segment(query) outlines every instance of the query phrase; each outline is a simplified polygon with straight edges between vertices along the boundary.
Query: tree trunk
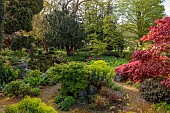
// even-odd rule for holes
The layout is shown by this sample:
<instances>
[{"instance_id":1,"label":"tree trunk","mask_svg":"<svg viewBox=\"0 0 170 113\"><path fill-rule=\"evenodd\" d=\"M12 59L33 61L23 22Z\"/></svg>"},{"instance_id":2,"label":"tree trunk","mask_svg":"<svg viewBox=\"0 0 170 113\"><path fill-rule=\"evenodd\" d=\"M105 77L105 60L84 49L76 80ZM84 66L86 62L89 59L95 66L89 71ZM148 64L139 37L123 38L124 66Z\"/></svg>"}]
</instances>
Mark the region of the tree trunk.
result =
<instances>
[{"instance_id":1,"label":"tree trunk","mask_svg":"<svg viewBox=\"0 0 170 113\"><path fill-rule=\"evenodd\" d=\"M70 48L69 45L66 45L66 51L68 56L72 56L74 53L73 47L71 46Z\"/></svg>"},{"instance_id":2,"label":"tree trunk","mask_svg":"<svg viewBox=\"0 0 170 113\"><path fill-rule=\"evenodd\" d=\"M5 1L1 0L0 1L0 51L2 49L3 41L3 25L4 11L4 3L3 2Z\"/></svg>"},{"instance_id":3,"label":"tree trunk","mask_svg":"<svg viewBox=\"0 0 170 113\"><path fill-rule=\"evenodd\" d=\"M48 53L48 47L47 43L45 39L42 40L42 41L44 49L45 49L46 53Z\"/></svg>"}]
</instances>

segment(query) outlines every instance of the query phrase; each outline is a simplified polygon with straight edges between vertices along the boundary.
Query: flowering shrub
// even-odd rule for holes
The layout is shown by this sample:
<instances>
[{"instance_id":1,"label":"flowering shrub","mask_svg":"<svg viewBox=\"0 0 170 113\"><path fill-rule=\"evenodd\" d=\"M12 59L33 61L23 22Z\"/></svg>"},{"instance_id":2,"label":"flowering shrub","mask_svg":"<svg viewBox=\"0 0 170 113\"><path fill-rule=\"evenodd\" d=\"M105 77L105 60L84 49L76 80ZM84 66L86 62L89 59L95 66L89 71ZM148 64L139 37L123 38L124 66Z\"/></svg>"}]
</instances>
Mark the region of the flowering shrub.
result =
<instances>
[{"instance_id":1,"label":"flowering shrub","mask_svg":"<svg viewBox=\"0 0 170 113\"><path fill-rule=\"evenodd\" d=\"M164 77L167 79L170 73L170 59L168 56L170 53L170 17L164 17L163 19L159 19L154 22L158 25L156 26L152 26L148 29L150 30L148 34L139 40L143 42L150 41L154 42L153 43L149 49L145 50L139 50L135 51L132 55L132 60L127 64L121 65L114 69L116 74L121 74L129 79L131 79L134 83L139 82L141 82L147 78L160 77ZM169 84L170 82L168 79L167 81L166 79L166 84Z\"/></svg>"}]
</instances>

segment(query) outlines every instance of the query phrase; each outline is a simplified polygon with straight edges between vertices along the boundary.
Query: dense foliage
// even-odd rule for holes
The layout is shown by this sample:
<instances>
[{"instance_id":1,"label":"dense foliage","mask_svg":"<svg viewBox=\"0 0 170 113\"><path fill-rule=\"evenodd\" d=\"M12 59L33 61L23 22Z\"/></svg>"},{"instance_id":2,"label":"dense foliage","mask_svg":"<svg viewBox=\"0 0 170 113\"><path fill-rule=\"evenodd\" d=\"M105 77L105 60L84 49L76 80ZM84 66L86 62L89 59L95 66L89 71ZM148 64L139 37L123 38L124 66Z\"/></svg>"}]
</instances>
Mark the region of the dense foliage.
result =
<instances>
[{"instance_id":1,"label":"dense foliage","mask_svg":"<svg viewBox=\"0 0 170 113\"><path fill-rule=\"evenodd\" d=\"M58 104L57 109L61 110L68 111L71 106L75 103L75 101L74 97L70 96L67 96L65 99Z\"/></svg>"},{"instance_id":2,"label":"dense foliage","mask_svg":"<svg viewBox=\"0 0 170 113\"><path fill-rule=\"evenodd\" d=\"M170 112L170 104L165 103L161 102L162 103L158 103L153 105L154 109L158 112Z\"/></svg>"},{"instance_id":3,"label":"dense foliage","mask_svg":"<svg viewBox=\"0 0 170 113\"><path fill-rule=\"evenodd\" d=\"M157 19L160 19L164 17L165 16L164 7L164 3L163 5L164 0L126 0L119 0L115 2L115 8L113 9L115 14L120 18L121 18L122 24L118 24L120 25L119 28L124 32L123 35L125 35L126 39L126 45L127 43L129 48L130 46L132 50L139 47L139 44L137 40L138 40L142 37L148 33L148 28L153 25L154 25L154 21Z\"/></svg>"},{"instance_id":4,"label":"dense foliage","mask_svg":"<svg viewBox=\"0 0 170 113\"><path fill-rule=\"evenodd\" d=\"M167 88L161 85L160 82L162 80L156 79L151 78L153 79L148 79L143 82L139 87L139 90L142 97L148 101L155 102L153 103L163 102L170 103L170 95L169 97L170 93L170 89Z\"/></svg>"},{"instance_id":5,"label":"dense foliage","mask_svg":"<svg viewBox=\"0 0 170 113\"><path fill-rule=\"evenodd\" d=\"M30 93L31 88L30 84L26 84L22 81L16 80L18 81L13 81L6 85L4 89L5 94L7 94L9 96L14 96L12 95L19 96L23 96L31 94Z\"/></svg>"},{"instance_id":6,"label":"dense foliage","mask_svg":"<svg viewBox=\"0 0 170 113\"><path fill-rule=\"evenodd\" d=\"M170 31L167 29L170 29L170 17L165 17L165 18L158 20L156 20L156 22L157 26L152 26L149 28L150 32L147 35L139 40L144 42L147 41L152 41L153 43L149 49L145 50L137 50L137 51L133 53L132 58L133 58L128 64L122 65L116 68L115 71L118 75L118 73L124 75L122 76L126 76L134 82L140 81L138 82L140 82L147 78L163 76L167 79L170 71L170 59L168 55L169 53L170 55L170 47L169 49L170 40L169 35L170 37Z\"/></svg>"},{"instance_id":7,"label":"dense foliage","mask_svg":"<svg viewBox=\"0 0 170 113\"><path fill-rule=\"evenodd\" d=\"M107 86L110 87L112 85L113 71L111 67L107 65L107 63L106 62L102 60L100 60L93 62L93 63L87 66L87 70L89 71L89 75L88 80L89 78L89 84L94 86L98 89L99 89L103 86Z\"/></svg>"},{"instance_id":8,"label":"dense foliage","mask_svg":"<svg viewBox=\"0 0 170 113\"><path fill-rule=\"evenodd\" d=\"M10 46L12 50L22 50L24 48L28 49L32 48L32 45L31 45L34 41L35 40L33 36L18 36L17 38L13 40Z\"/></svg>"},{"instance_id":9,"label":"dense foliage","mask_svg":"<svg viewBox=\"0 0 170 113\"><path fill-rule=\"evenodd\" d=\"M12 81L17 79L18 77L18 71L17 70L15 71L12 67L7 64L5 64L1 62L0 63L0 85L5 84L3 83L8 83Z\"/></svg>"},{"instance_id":10,"label":"dense foliage","mask_svg":"<svg viewBox=\"0 0 170 113\"><path fill-rule=\"evenodd\" d=\"M25 113L29 112L34 113L58 113L54 110L55 109L51 107L46 105L45 103L41 102L41 100L37 98L35 98L25 97L22 101L16 104L10 105L6 107L5 112L6 113Z\"/></svg>"},{"instance_id":11,"label":"dense foliage","mask_svg":"<svg viewBox=\"0 0 170 113\"><path fill-rule=\"evenodd\" d=\"M49 69L47 73L47 78L48 76L47 80L45 79L46 83L47 82L50 80L54 80L54 82L58 82L61 83L61 88L60 92L64 95L71 95L77 97L79 92L83 89L85 89L87 86L88 81L87 80L87 72L85 66L85 64L76 62L71 62L67 64L57 64ZM52 77L54 78L51 78Z\"/></svg>"},{"instance_id":12,"label":"dense foliage","mask_svg":"<svg viewBox=\"0 0 170 113\"><path fill-rule=\"evenodd\" d=\"M48 26L49 28L47 29L49 29L46 34L46 39L49 46L53 46L59 48L66 48L67 54L67 55L71 55L73 54L73 50L79 48L83 45L82 40L84 40L86 35L85 34L84 29L81 24L81 23L76 20L70 13L70 12L64 10L60 11L58 10L54 10L54 11L47 15Z\"/></svg>"},{"instance_id":13,"label":"dense foliage","mask_svg":"<svg viewBox=\"0 0 170 113\"><path fill-rule=\"evenodd\" d=\"M6 105L9 102L24 98L25 99L16 104L7 106L4 113L57 113L54 109L45 105L40 99L27 97L27 95L32 97L37 96L44 102L58 110L63 111L67 111L73 108L73 112L91 112L91 108L95 112L127 112L127 110L133 109L137 112L150 112L150 110L154 110L161 113L168 111L170 102L170 50L170 17L165 17L161 19L164 15L164 8L163 4L164 0L1 0L0 3L0 89L0 104ZM150 107L150 103L146 103L138 97L139 92L141 97L155 104L152 109L146 109L148 111L144 111L146 104ZM131 90L132 87L140 89L138 94L135 89ZM126 80L126 84L115 83ZM153 21L157 19L155 25ZM2 109L0 105L0 113ZM126 86L127 84L132 86ZM141 39L137 41L140 37Z\"/></svg>"},{"instance_id":14,"label":"dense foliage","mask_svg":"<svg viewBox=\"0 0 170 113\"><path fill-rule=\"evenodd\" d=\"M39 87L41 83L42 78L40 77L42 73L42 72L39 71L41 70L36 70L32 71L29 71L27 75L24 77L24 81L25 83L29 83L32 87Z\"/></svg>"},{"instance_id":15,"label":"dense foliage","mask_svg":"<svg viewBox=\"0 0 170 113\"><path fill-rule=\"evenodd\" d=\"M28 1L22 0L19 1L15 0L7 0L9 1L5 1L5 5L6 11L5 15L4 28L5 33L10 34L14 32L22 30L31 31L32 29L32 19L33 15L37 14L38 13L42 10L43 6L43 0L26 0Z\"/></svg>"}]
</instances>

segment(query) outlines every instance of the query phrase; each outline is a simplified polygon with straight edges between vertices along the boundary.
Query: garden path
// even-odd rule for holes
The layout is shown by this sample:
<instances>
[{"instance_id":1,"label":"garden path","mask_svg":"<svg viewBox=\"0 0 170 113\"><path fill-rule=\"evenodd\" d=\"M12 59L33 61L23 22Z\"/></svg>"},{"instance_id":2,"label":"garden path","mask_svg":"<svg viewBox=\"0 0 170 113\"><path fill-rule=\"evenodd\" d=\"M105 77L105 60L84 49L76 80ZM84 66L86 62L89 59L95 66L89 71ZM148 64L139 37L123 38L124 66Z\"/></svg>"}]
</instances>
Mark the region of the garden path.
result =
<instances>
[{"instance_id":1,"label":"garden path","mask_svg":"<svg viewBox=\"0 0 170 113\"><path fill-rule=\"evenodd\" d=\"M125 111L127 111L122 113L125 113L129 111L133 111L135 113L152 113L152 103L150 103L141 98L139 93L138 89L131 85L127 85L124 83L118 83L116 82L117 85L123 87L125 92L127 93L129 97L129 101L126 107L125 106Z\"/></svg>"},{"instance_id":2,"label":"garden path","mask_svg":"<svg viewBox=\"0 0 170 113\"><path fill-rule=\"evenodd\" d=\"M121 112L123 113L127 113L128 111L132 113L148 113L152 108L152 103L149 103L144 100L140 97L139 92L135 87L128 85L127 85L124 83L115 83L119 86L121 86L123 87L125 92L127 93L129 97L129 101L127 105L126 107L125 105L125 112ZM43 87L43 89L40 96L38 97L44 102L48 105L53 107L55 108L54 100L53 100L55 96L58 92L59 85L54 85L56 86L49 86ZM18 102L22 99L20 98L15 98L3 97L3 99L1 95L0 96L0 113L2 113L3 112L6 105L13 104ZM79 108L71 109L71 111L69 112L58 112L61 113L89 113L89 109L88 111L87 107L82 107L84 108ZM94 112L92 113L96 113L98 112ZM152 113L151 111L150 113Z\"/></svg>"}]
</instances>

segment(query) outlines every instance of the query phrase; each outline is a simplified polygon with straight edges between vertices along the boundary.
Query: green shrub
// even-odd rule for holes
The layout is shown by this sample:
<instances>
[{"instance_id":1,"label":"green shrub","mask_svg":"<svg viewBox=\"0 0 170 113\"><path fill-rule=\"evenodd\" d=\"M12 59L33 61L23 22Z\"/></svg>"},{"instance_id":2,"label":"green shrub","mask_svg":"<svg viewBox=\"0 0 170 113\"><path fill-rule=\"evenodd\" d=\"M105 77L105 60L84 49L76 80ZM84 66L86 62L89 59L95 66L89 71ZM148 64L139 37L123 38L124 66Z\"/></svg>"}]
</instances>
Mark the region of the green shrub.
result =
<instances>
[{"instance_id":1,"label":"green shrub","mask_svg":"<svg viewBox=\"0 0 170 113\"><path fill-rule=\"evenodd\" d=\"M128 61L127 60L123 58L119 58L107 56L101 56L100 59L103 60L108 63L109 66L113 67L113 68L118 66L122 64L126 64Z\"/></svg>"},{"instance_id":2,"label":"green shrub","mask_svg":"<svg viewBox=\"0 0 170 113\"><path fill-rule=\"evenodd\" d=\"M133 85L132 81L130 80L129 79L126 83L126 85Z\"/></svg>"},{"instance_id":3,"label":"green shrub","mask_svg":"<svg viewBox=\"0 0 170 113\"><path fill-rule=\"evenodd\" d=\"M33 71L29 71L25 78L24 77L24 82L27 83L28 83L33 87L37 87L41 84L41 80L40 75L43 73L39 71L41 70L35 70Z\"/></svg>"},{"instance_id":4,"label":"green shrub","mask_svg":"<svg viewBox=\"0 0 170 113\"><path fill-rule=\"evenodd\" d=\"M133 85L135 88L139 88L140 84L141 83L137 82Z\"/></svg>"},{"instance_id":5,"label":"green shrub","mask_svg":"<svg viewBox=\"0 0 170 113\"><path fill-rule=\"evenodd\" d=\"M31 43L33 43L35 39L34 38L33 36L18 36L17 38L12 41L11 45L11 49L14 50L22 50L22 48L30 49L31 46L32 48Z\"/></svg>"},{"instance_id":6,"label":"green shrub","mask_svg":"<svg viewBox=\"0 0 170 113\"><path fill-rule=\"evenodd\" d=\"M30 95L37 96L41 95L40 94L40 89L38 88L32 88L30 91Z\"/></svg>"},{"instance_id":7,"label":"green shrub","mask_svg":"<svg viewBox=\"0 0 170 113\"><path fill-rule=\"evenodd\" d=\"M15 95L16 96L23 96L27 95L38 96L40 95L40 89L38 88L32 88L29 83L25 83L24 81L18 80L17 81L13 81L9 83L5 86L3 90L4 90L5 94L7 94L9 96Z\"/></svg>"},{"instance_id":8,"label":"green shrub","mask_svg":"<svg viewBox=\"0 0 170 113\"><path fill-rule=\"evenodd\" d=\"M76 53L74 55L70 56L65 56L64 59L65 62L78 61L82 62L83 61L84 61L93 54L89 53L91 52L80 52Z\"/></svg>"},{"instance_id":9,"label":"green shrub","mask_svg":"<svg viewBox=\"0 0 170 113\"><path fill-rule=\"evenodd\" d=\"M12 67L7 64L2 63L1 61L0 63L0 85L2 85L4 83L8 83L12 81L17 79L18 77L18 70L15 71Z\"/></svg>"},{"instance_id":10,"label":"green shrub","mask_svg":"<svg viewBox=\"0 0 170 113\"><path fill-rule=\"evenodd\" d=\"M119 86L115 84L111 87L112 90L117 91L123 91L123 87Z\"/></svg>"},{"instance_id":11,"label":"green shrub","mask_svg":"<svg viewBox=\"0 0 170 113\"><path fill-rule=\"evenodd\" d=\"M57 64L53 67L51 67L47 73L46 78L48 77L51 81L51 79L57 81L55 82L61 83L61 88L60 92L64 95L68 95L72 96L77 97L79 92L87 87L88 83L87 78L87 74L86 65L82 63L76 62L71 62L67 64ZM44 79L47 80L48 80L49 79ZM47 82L49 81L45 81ZM52 78L49 78L50 77Z\"/></svg>"},{"instance_id":12,"label":"green shrub","mask_svg":"<svg viewBox=\"0 0 170 113\"><path fill-rule=\"evenodd\" d=\"M50 54L44 55L46 54L38 54L40 55L35 54L33 55L32 55L30 60L28 62L28 66L31 67L29 68L33 70L38 69L42 72L46 72L46 71L48 68L49 67L53 66L55 61L55 56L54 56Z\"/></svg>"},{"instance_id":13,"label":"green shrub","mask_svg":"<svg viewBox=\"0 0 170 113\"><path fill-rule=\"evenodd\" d=\"M65 101L60 102L57 107L57 109L64 110L64 111L68 111L71 106L75 103L75 99L71 96L67 96L64 100Z\"/></svg>"},{"instance_id":14,"label":"green shrub","mask_svg":"<svg viewBox=\"0 0 170 113\"><path fill-rule=\"evenodd\" d=\"M161 103L154 104L153 106L156 111L164 113L169 113L170 111L170 104L165 103L161 102Z\"/></svg>"},{"instance_id":15,"label":"green shrub","mask_svg":"<svg viewBox=\"0 0 170 113\"><path fill-rule=\"evenodd\" d=\"M10 105L5 108L5 113L18 113L19 109L18 108L18 104L12 104L14 105Z\"/></svg>"},{"instance_id":16,"label":"green shrub","mask_svg":"<svg viewBox=\"0 0 170 113\"><path fill-rule=\"evenodd\" d=\"M124 51L123 53L119 53L119 54L121 58L125 58L127 61L131 60L131 57L134 51L126 51L128 52Z\"/></svg>"},{"instance_id":17,"label":"green shrub","mask_svg":"<svg viewBox=\"0 0 170 113\"><path fill-rule=\"evenodd\" d=\"M45 105L47 104L42 103L40 99L36 98L25 97L22 101L16 104L7 106L5 110L5 113L57 113L52 107Z\"/></svg>"},{"instance_id":18,"label":"green shrub","mask_svg":"<svg viewBox=\"0 0 170 113\"><path fill-rule=\"evenodd\" d=\"M53 85L54 85L59 82L59 78L60 80L62 76L62 72L66 69L64 68L68 65L64 64L57 64L54 66L49 68L46 73L46 76L42 78L42 84Z\"/></svg>"},{"instance_id":19,"label":"green shrub","mask_svg":"<svg viewBox=\"0 0 170 113\"><path fill-rule=\"evenodd\" d=\"M55 104L56 103L60 103L63 99L63 97L61 96L56 96L54 99Z\"/></svg>"},{"instance_id":20,"label":"green shrub","mask_svg":"<svg viewBox=\"0 0 170 113\"><path fill-rule=\"evenodd\" d=\"M13 65L17 65L18 62L22 59L26 60L26 59L28 55L25 51L26 50L19 51L5 50L6 51L1 51L0 59L5 63L6 63L13 66Z\"/></svg>"},{"instance_id":21,"label":"green shrub","mask_svg":"<svg viewBox=\"0 0 170 113\"><path fill-rule=\"evenodd\" d=\"M30 94L31 86L29 84L25 84L23 81L19 80L15 81L13 81L6 85L6 87L4 89L5 94L11 95L22 96L29 95Z\"/></svg>"},{"instance_id":22,"label":"green shrub","mask_svg":"<svg viewBox=\"0 0 170 113\"><path fill-rule=\"evenodd\" d=\"M80 52L88 52L92 49L90 48L82 48L77 50Z\"/></svg>"},{"instance_id":23,"label":"green shrub","mask_svg":"<svg viewBox=\"0 0 170 113\"><path fill-rule=\"evenodd\" d=\"M143 82L139 87L139 90L142 97L148 101L155 102L153 103L165 102L170 103L170 89L169 89L166 87L161 85L160 82L161 80L160 79L152 78L150 79L148 79Z\"/></svg>"},{"instance_id":24,"label":"green shrub","mask_svg":"<svg viewBox=\"0 0 170 113\"><path fill-rule=\"evenodd\" d=\"M93 85L99 89L102 87L100 86L109 86L109 88L112 84L112 80L114 75L113 74L113 69L109 66L108 66L106 62L102 60L97 60L99 61L96 61L91 64L87 66L87 68L89 72L89 81L91 85Z\"/></svg>"}]
</instances>

